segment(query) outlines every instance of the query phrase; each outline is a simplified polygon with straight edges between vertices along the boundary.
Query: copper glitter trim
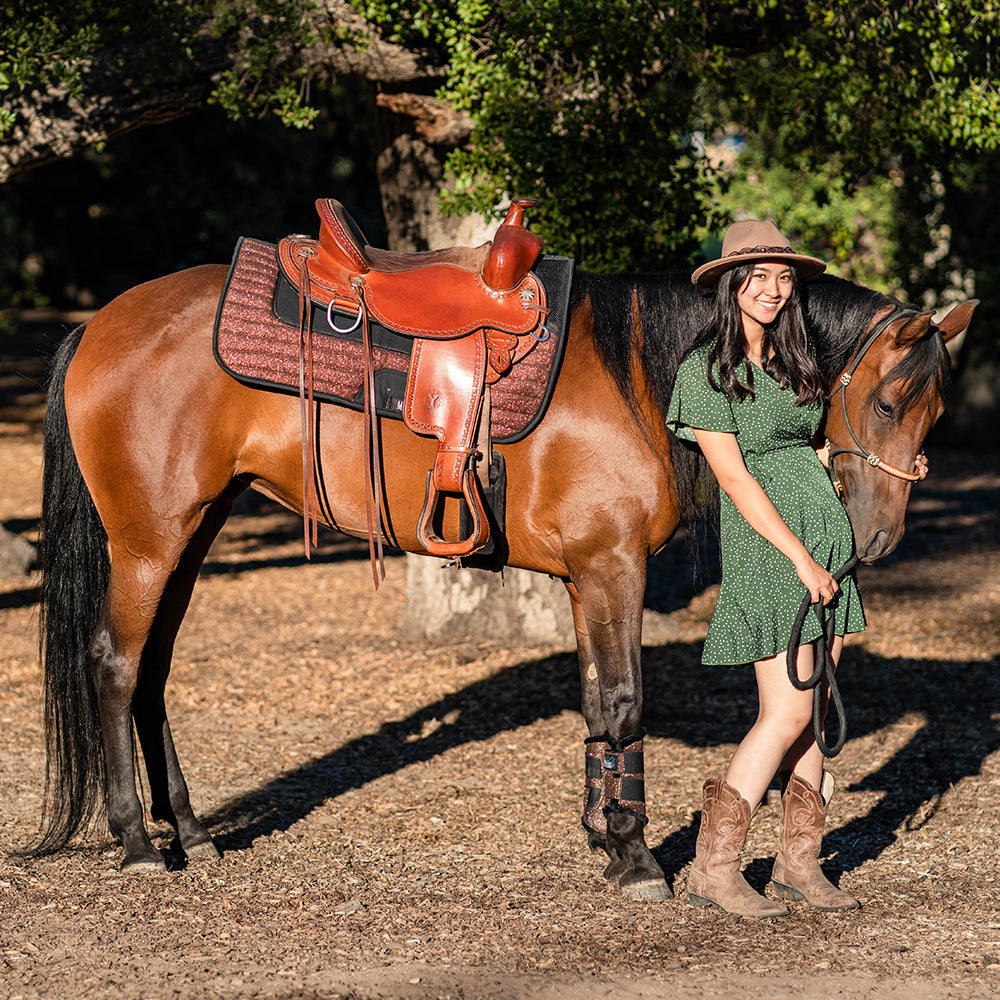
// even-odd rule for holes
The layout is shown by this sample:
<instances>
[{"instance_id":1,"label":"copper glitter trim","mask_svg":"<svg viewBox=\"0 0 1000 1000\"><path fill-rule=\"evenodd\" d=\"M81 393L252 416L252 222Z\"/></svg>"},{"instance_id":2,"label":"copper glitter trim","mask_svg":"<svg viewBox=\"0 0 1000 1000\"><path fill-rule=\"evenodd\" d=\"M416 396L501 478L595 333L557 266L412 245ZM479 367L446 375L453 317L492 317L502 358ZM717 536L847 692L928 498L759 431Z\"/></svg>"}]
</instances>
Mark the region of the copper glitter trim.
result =
<instances>
[{"instance_id":1,"label":"copper glitter trim","mask_svg":"<svg viewBox=\"0 0 1000 1000\"><path fill-rule=\"evenodd\" d=\"M598 834L605 834L607 829L607 810L617 805L645 818L643 750L643 741L641 737L616 752L607 741L595 739L587 741L585 745L585 761L587 765L585 783L586 798L583 819L584 826ZM630 779L628 787L634 789L636 783L643 787L642 799L622 799L622 789L626 779ZM632 770L627 770L626 755L631 758Z\"/></svg>"}]
</instances>

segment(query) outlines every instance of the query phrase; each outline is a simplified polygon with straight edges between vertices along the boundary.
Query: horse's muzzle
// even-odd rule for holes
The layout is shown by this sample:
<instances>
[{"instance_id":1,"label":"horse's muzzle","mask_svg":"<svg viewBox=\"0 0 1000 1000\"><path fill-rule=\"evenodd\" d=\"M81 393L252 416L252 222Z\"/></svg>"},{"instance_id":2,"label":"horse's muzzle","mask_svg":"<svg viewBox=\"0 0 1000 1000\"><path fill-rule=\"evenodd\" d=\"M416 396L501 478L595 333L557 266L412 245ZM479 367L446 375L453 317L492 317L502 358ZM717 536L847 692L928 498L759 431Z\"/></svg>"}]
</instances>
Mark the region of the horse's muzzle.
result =
<instances>
[{"instance_id":1,"label":"horse's muzzle","mask_svg":"<svg viewBox=\"0 0 1000 1000\"><path fill-rule=\"evenodd\" d=\"M858 559L865 564L871 564L893 551L899 542L899 537L894 536L893 532L886 528L878 528L864 542L857 545Z\"/></svg>"}]
</instances>

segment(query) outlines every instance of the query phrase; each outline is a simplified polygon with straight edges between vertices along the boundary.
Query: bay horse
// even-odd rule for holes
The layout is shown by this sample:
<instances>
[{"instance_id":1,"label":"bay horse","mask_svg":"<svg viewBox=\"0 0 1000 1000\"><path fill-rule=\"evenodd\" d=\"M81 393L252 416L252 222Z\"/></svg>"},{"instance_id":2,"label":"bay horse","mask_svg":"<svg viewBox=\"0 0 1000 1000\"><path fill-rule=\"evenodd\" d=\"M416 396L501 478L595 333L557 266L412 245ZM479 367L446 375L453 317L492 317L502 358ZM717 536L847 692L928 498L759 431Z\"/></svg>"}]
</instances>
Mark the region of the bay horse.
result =
<instances>
[{"instance_id":1,"label":"bay horse","mask_svg":"<svg viewBox=\"0 0 1000 1000\"><path fill-rule=\"evenodd\" d=\"M221 370L212 353L213 321L228 269L205 264L127 290L64 340L54 360L45 426L41 558L43 574L41 633L48 756L46 801L36 854L58 851L105 806L108 825L124 850L123 871L163 870L165 862L147 834L136 785L133 723L145 763L153 817L171 823L188 858L219 857L209 833L194 815L170 731L164 695L174 645L202 562L240 493L253 487L299 513L303 508L302 442L298 399L243 386ZM577 640L590 793L594 751L634 765L642 733L641 625L647 562L694 512L702 459L666 431L663 418L678 362L708 315L708 304L686 275L604 276L578 273L574 279L566 350L547 414L530 436L501 448L507 468L506 531L507 565L560 577L569 595ZM902 535L915 455L942 409L949 362L943 343L967 327L976 303L960 304L935 326L930 314L840 279L819 278L802 287L804 309L828 387L852 364L853 377L825 427L835 450L857 441L879 456L874 463L857 449L840 451L835 460L862 561L871 562L893 549ZM671 893L644 839L645 807L619 786L613 795L597 789L598 809L584 810L589 844L609 857L604 876L632 898L665 898ZM323 403L316 414L326 525L353 536L367 538L362 413ZM384 501L400 549L421 551L415 535L425 473L434 458L435 441L414 436L400 421L382 420Z\"/></svg>"}]
</instances>

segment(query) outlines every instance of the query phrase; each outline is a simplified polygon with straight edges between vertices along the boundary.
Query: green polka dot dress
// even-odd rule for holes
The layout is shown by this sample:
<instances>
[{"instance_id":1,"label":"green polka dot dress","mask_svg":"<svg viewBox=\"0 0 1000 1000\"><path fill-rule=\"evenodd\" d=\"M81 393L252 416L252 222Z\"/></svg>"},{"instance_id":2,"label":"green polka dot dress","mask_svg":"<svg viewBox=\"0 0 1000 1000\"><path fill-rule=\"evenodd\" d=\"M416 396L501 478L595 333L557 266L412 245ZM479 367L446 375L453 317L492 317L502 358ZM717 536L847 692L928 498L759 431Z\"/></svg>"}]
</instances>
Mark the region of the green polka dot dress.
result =
<instances>
[{"instance_id":1,"label":"green polka dot dress","mask_svg":"<svg viewBox=\"0 0 1000 1000\"><path fill-rule=\"evenodd\" d=\"M748 470L759 482L786 523L818 563L835 572L853 555L854 542L849 520L824 467L811 444L823 414L822 402L797 407L795 391L782 386L759 368L753 369L755 396L732 400L709 384L706 369L711 343L693 351L679 367L666 422L680 438L694 442L692 428L735 433ZM718 601L703 650L704 664L741 666L786 650L798 609L807 593L790 560L748 524L725 492L720 493L720 528L722 580ZM833 611L837 635L863 631L866 625L859 591L853 573L842 580ZM802 643L814 641L821 633L815 615L809 613L803 628Z\"/></svg>"}]
</instances>

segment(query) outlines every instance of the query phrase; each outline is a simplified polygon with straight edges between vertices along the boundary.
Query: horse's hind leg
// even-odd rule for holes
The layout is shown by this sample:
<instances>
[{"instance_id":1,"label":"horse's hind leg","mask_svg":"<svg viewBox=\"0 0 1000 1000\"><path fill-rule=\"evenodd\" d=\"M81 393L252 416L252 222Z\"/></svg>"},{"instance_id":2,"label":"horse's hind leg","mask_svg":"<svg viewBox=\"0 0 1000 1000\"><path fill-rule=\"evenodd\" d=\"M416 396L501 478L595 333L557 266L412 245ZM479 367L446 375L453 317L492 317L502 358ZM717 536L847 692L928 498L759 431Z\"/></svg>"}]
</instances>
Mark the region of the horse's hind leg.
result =
<instances>
[{"instance_id":1,"label":"horse's hind leg","mask_svg":"<svg viewBox=\"0 0 1000 1000\"><path fill-rule=\"evenodd\" d=\"M207 547L227 516L238 488L234 488L212 503L203 514L195 508L188 516L165 521L141 531L130 517L125 533L110 532L111 577L102 613L90 645L90 657L102 729L109 827L125 849L122 870L162 870L165 863L146 833L134 772L133 717L147 761L154 811L176 824L183 847L195 853L211 853L209 836L190 811L187 790L173 746L162 698L174 640ZM154 523L150 513L144 511L146 524Z\"/></svg>"},{"instance_id":2,"label":"horse's hind leg","mask_svg":"<svg viewBox=\"0 0 1000 1000\"><path fill-rule=\"evenodd\" d=\"M162 857L149 840L143 820L143 809L136 789L132 732L132 704L137 689L143 650L154 620L159 599L169 577L171 567L157 567L113 549L111 578L103 609L90 644L89 654L100 719L104 758L107 816L111 832L121 843L125 852L121 870L156 871L165 869Z\"/></svg>"},{"instance_id":3,"label":"horse's hind leg","mask_svg":"<svg viewBox=\"0 0 1000 1000\"><path fill-rule=\"evenodd\" d=\"M602 849L610 858L604 876L632 898L663 899L672 896L662 871L645 843L644 830L646 826L642 742L641 619L644 576L641 572L630 588L625 582L636 575L636 569L622 573L589 573L575 583L568 583L577 641L582 690L581 707L590 733L585 745L586 802L582 821L592 850Z\"/></svg>"},{"instance_id":4,"label":"horse's hind leg","mask_svg":"<svg viewBox=\"0 0 1000 1000\"><path fill-rule=\"evenodd\" d=\"M231 512L234 499L243 488L235 485L232 490L215 502L208 510L202 522L185 551L162 596L155 621L145 645L136 692L132 702L132 712L145 764L151 797L150 812L154 819L165 821L175 829L181 848L189 859L217 859L219 854L209 833L199 821L191 808L188 789L175 749L165 706L164 691L171 664L174 641L188 606L198 572L212 542Z\"/></svg>"}]
</instances>

